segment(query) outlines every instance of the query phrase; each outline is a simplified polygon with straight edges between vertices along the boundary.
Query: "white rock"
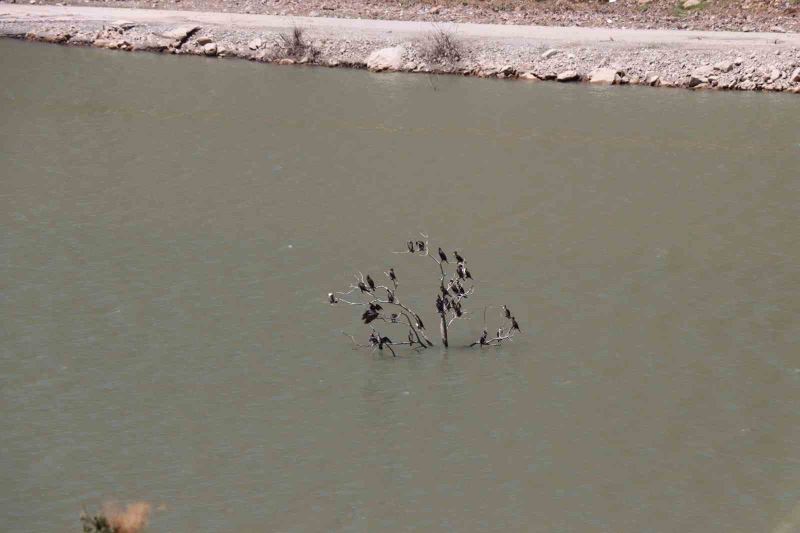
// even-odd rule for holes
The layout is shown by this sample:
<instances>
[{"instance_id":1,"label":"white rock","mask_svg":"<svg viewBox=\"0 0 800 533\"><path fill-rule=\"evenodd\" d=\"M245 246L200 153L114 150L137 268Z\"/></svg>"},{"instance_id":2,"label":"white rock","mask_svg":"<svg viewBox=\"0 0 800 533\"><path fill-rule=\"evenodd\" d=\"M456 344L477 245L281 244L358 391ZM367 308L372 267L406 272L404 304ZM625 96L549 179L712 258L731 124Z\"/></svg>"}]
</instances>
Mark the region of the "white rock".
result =
<instances>
[{"instance_id":1,"label":"white rock","mask_svg":"<svg viewBox=\"0 0 800 533\"><path fill-rule=\"evenodd\" d=\"M535 81L539 79L531 72L524 72L519 75L519 79Z\"/></svg>"},{"instance_id":2,"label":"white rock","mask_svg":"<svg viewBox=\"0 0 800 533\"><path fill-rule=\"evenodd\" d=\"M212 56L217 55L218 51L218 49L217 44L212 42L213 43L208 43L203 46L203 53L208 56Z\"/></svg>"},{"instance_id":3,"label":"white rock","mask_svg":"<svg viewBox=\"0 0 800 533\"><path fill-rule=\"evenodd\" d=\"M576 81L580 79L579 74L573 70L570 70L559 73L555 79L559 82L567 82Z\"/></svg>"},{"instance_id":4,"label":"white rock","mask_svg":"<svg viewBox=\"0 0 800 533\"><path fill-rule=\"evenodd\" d=\"M558 50L554 49L549 49L542 54L542 58L544 59L548 59L558 54L559 52Z\"/></svg>"},{"instance_id":5,"label":"white rock","mask_svg":"<svg viewBox=\"0 0 800 533\"><path fill-rule=\"evenodd\" d=\"M733 68L733 63L729 61L721 61L714 65L714 69L721 72L726 73L730 72Z\"/></svg>"},{"instance_id":6,"label":"white rock","mask_svg":"<svg viewBox=\"0 0 800 533\"><path fill-rule=\"evenodd\" d=\"M124 20L118 20L111 23L111 27L118 28L122 30L126 30L134 28L137 25L133 22Z\"/></svg>"},{"instance_id":7,"label":"white rock","mask_svg":"<svg viewBox=\"0 0 800 533\"><path fill-rule=\"evenodd\" d=\"M778 80L781 76L781 74L780 70L776 69L772 69L771 74L770 72L769 80L772 81Z\"/></svg>"},{"instance_id":8,"label":"white rock","mask_svg":"<svg viewBox=\"0 0 800 533\"><path fill-rule=\"evenodd\" d=\"M178 27L163 33L164 36L182 42L186 40L189 36L199 30L200 26L187 25Z\"/></svg>"},{"instance_id":9,"label":"white rock","mask_svg":"<svg viewBox=\"0 0 800 533\"><path fill-rule=\"evenodd\" d=\"M590 83L613 84L617 81L618 71L612 68L599 68L590 73L589 79Z\"/></svg>"},{"instance_id":10,"label":"white rock","mask_svg":"<svg viewBox=\"0 0 800 533\"><path fill-rule=\"evenodd\" d=\"M397 46L374 50L367 58L366 63L368 68L373 71L392 70L397 70L401 69L403 62L403 56L406 49L402 46Z\"/></svg>"},{"instance_id":11,"label":"white rock","mask_svg":"<svg viewBox=\"0 0 800 533\"><path fill-rule=\"evenodd\" d=\"M260 49L263 44L263 42L260 38L256 38L249 42L248 45L249 49L254 50Z\"/></svg>"},{"instance_id":12,"label":"white rock","mask_svg":"<svg viewBox=\"0 0 800 533\"><path fill-rule=\"evenodd\" d=\"M737 66L743 64L744 60L742 57L736 57L734 61L734 64Z\"/></svg>"}]
</instances>

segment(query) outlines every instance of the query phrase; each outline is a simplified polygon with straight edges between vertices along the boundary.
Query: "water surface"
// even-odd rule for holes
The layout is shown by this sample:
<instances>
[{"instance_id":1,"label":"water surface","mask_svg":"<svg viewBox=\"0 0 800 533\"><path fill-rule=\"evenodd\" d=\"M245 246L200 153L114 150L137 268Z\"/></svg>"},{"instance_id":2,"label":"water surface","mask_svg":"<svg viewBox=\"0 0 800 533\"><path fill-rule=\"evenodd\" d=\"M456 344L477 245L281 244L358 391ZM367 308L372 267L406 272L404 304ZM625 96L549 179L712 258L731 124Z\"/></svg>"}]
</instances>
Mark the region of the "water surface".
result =
<instances>
[{"instance_id":1,"label":"water surface","mask_svg":"<svg viewBox=\"0 0 800 533\"><path fill-rule=\"evenodd\" d=\"M93 509L106 500L145 500L156 506L153 531L336 531L775 532L800 500L800 241L800 109L797 97L555 85L268 66L237 62L64 48L3 41L0 45L0 458L0 515L5 526L28 531L76 531L81 504ZM377 274L393 265L401 280L401 295L430 317L438 278L433 263L391 253L419 231L466 255L479 286L470 309L507 302L526 334L498 350L465 349L483 327L478 312L453 330L452 348L392 358L352 349L339 331L361 332L354 310L325 306L325 293L348 284L356 270Z\"/></svg>"}]
</instances>

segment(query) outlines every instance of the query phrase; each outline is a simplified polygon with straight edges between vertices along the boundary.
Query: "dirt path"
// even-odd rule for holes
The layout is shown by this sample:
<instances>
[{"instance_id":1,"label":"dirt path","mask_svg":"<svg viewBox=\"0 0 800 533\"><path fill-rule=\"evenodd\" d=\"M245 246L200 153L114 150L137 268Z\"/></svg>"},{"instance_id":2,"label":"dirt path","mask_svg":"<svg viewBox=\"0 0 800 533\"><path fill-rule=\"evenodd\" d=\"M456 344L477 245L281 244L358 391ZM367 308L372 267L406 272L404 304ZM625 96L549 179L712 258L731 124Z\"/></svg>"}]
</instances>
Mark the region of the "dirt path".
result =
<instances>
[{"instance_id":1,"label":"dirt path","mask_svg":"<svg viewBox=\"0 0 800 533\"><path fill-rule=\"evenodd\" d=\"M724 32L673 30L653 30L478 24L469 23L444 25L427 22L280 16L270 15L94 7L5 4L0 4L0 20L11 21L84 23L89 22L109 23L118 20L125 20L137 23L161 25L178 24L193 24L271 32L284 31L299 26L319 34L325 34L339 38L354 37L415 39L423 37L438 27L450 28L461 40L485 39L515 45L560 47L569 46L613 47L678 47L692 49L751 49L755 47L794 48L800 47L800 33Z\"/></svg>"}]
</instances>

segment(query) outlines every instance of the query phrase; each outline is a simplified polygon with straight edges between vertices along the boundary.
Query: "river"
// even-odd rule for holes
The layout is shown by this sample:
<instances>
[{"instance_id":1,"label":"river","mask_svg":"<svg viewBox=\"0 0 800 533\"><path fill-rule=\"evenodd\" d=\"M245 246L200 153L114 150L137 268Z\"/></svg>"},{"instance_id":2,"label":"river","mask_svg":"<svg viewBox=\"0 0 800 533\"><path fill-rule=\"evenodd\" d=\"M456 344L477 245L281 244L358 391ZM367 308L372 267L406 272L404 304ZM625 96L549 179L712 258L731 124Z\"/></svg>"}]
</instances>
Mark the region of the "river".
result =
<instances>
[{"instance_id":1,"label":"river","mask_svg":"<svg viewBox=\"0 0 800 533\"><path fill-rule=\"evenodd\" d=\"M78 531L81 506L96 510L105 500L151 502L153 531L454 531L787 533L795 530L800 498L800 109L794 96L515 82L278 66L1 41L0 46L0 406L0 515L7 528L28 531ZM420 232L466 257L478 287L467 319L452 326L450 350L398 351L398 357L354 349L341 330L366 336L355 307L326 305L326 294L351 284L355 272L397 271L402 295L431 321L438 276L433 262L395 253ZM514 311L524 333L498 349L466 348L482 331L481 309L505 303Z\"/></svg>"}]
</instances>

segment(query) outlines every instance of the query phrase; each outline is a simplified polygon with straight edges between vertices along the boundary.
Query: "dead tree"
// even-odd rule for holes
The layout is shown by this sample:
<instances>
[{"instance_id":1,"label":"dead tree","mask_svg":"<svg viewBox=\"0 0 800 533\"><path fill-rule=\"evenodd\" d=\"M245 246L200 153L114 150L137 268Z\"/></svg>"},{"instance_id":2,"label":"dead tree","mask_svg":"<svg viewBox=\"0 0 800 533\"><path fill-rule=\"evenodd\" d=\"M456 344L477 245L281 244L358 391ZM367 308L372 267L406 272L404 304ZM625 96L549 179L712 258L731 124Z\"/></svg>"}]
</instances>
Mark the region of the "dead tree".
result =
<instances>
[{"instance_id":1,"label":"dead tree","mask_svg":"<svg viewBox=\"0 0 800 533\"><path fill-rule=\"evenodd\" d=\"M379 284L368 274L358 273L347 291L336 291L328 294L328 303L332 305L341 304L364 307L361 319L371 329L366 344L359 343L354 336L343 332L356 346L383 351L386 347L396 357L394 346L405 345L421 351L434 345L427 335L423 320L418 313L400 299L398 278L393 267L384 273L386 284ZM439 283L434 304L438 317L441 340L446 349L449 345L449 329L456 320L465 319L469 313L465 308L465 302L475 291L475 281L463 256L457 251L453 251L450 256L440 246L433 252L427 235L421 234L422 239L409 240L404 251L394 254L411 254L418 257L429 257L436 263L439 273ZM507 340L511 340L519 328L516 321L506 306L502 306L508 322L498 329L497 334L490 338L486 328L486 307L484 311L484 330L481 338L469 346L496 346ZM397 325L407 330L404 341L397 342L379 332L375 326L378 321L391 325ZM452 272L447 272L453 266Z\"/></svg>"}]
</instances>

